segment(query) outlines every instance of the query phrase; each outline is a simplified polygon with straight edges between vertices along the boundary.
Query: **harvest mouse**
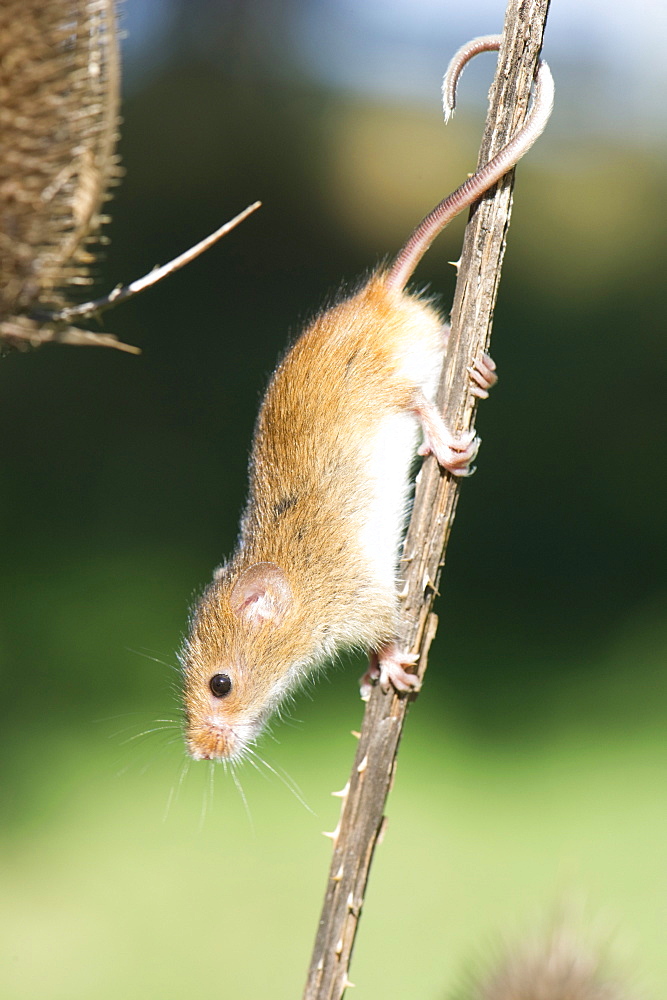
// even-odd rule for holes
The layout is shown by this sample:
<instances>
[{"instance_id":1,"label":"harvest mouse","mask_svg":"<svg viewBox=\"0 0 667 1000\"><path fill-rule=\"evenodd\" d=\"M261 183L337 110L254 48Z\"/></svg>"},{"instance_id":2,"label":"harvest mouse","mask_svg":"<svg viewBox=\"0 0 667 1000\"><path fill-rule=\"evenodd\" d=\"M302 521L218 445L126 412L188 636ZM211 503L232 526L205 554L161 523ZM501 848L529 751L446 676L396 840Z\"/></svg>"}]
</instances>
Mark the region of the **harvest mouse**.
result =
<instances>
[{"instance_id":1,"label":"harvest mouse","mask_svg":"<svg viewBox=\"0 0 667 1000\"><path fill-rule=\"evenodd\" d=\"M434 238L458 212L475 201L521 158L544 128L552 108L553 82L547 64L540 62L532 105L523 127L501 151L426 217L389 267L380 267L356 292L315 317L276 368L258 414L250 461L249 492L235 553L218 570L191 615L190 632L182 650L187 748L193 759L238 760L249 749L280 702L309 675L344 648L359 647L371 653L371 676L401 692L415 689L418 677L409 670L416 658L402 650L397 640L397 562L410 496L410 473L421 429L423 440L419 454L433 453L442 468L457 476L468 475L479 444L473 432L454 435L433 402L448 333L441 315L430 301L404 288ZM452 59L444 84L446 117L453 108L457 81L465 64L478 52L499 49L500 36L489 36L471 41ZM496 380L493 363L485 355L471 368L471 392L482 397Z\"/></svg>"}]
</instances>

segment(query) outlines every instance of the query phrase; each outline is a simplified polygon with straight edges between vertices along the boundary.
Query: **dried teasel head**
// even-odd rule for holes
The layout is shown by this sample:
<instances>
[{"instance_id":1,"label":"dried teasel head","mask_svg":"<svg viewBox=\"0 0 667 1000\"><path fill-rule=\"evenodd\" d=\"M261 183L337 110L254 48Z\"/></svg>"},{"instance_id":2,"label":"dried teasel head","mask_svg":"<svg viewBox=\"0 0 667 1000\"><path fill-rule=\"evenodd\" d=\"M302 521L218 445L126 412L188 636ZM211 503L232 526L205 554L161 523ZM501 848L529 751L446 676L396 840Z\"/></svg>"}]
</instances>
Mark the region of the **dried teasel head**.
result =
<instances>
[{"instance_id":1,"label":"dried teasel head","mask_svg":"<svg viewBox=\"0 0 667 1000\"><path fill-rule=\"evenodd\" d=\"M121 173L116 152L120 80L116 13L113 0L2 0L0 7L0 335L11 344L52 340L120 345L113 337L78 331L52 319L57 310L65 305L67 289L90 282L91 243L100 238L100 229L106 218L102 212L110 187Z\"/></svg>"},{"instance_id":2,"label":"dried teasel head","mask_svg":"<svg viewBox=\"0 0 667 1000\"><path fill-rule=\"evenodd\" d=\"M97 314L153 285L202 253L260 207L258 201L167 264L101 298L75 305L67 302L67 289L90 283L91 243L103 240L99 231L107 218L101 210L121 172L115 148L118 136L120 76L115 0L0 0L0 345L17 347L53 341L81 345L109 346L133 353L140 352L109 334L95 333L70 324Z\"/></svg>"},{"instance_id":3,"label":"dried teasel head","mask_svg":"<svg viewBox=\"0 0 667 1000\"><path fill-rule=\"evenodd\" d=\"M559 920L549 931L541 934L533 932L521 944L510 947L481 963L482 968L472 973L456 992L456 1000L638 1000L637 984L631 984L615 968L613 940L598 940L592 944L582 927L574 928Z\"/></svg>"}]
</instances>

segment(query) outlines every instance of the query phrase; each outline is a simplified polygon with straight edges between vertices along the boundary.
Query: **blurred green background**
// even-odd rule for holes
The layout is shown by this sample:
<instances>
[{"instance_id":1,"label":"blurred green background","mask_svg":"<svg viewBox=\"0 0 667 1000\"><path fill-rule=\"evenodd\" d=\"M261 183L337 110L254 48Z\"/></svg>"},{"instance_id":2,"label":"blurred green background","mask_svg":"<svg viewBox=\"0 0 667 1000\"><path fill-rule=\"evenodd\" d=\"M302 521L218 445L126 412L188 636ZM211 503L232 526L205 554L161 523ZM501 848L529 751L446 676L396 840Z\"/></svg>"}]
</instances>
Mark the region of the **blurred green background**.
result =
<instances>
[{"instance_id":1,"label":"blurred green background","mask_svg":"<svg viewBox=\"0 0 667 1000\"><path fill-rule=\"evenodd\" d=\"M324 889L331 845L318 834L335 826L339 803L328 794L345 783L363 710L355 691L360 662L332 670L262 745L268 763L297 782L313 816L274 775L240 772L250 818L229 776L204 764L185 765L173 669L190 601L234 542L254 414L261 391L286 338L334 290L398 248L413 226L474 164L494 57L481 58L465 72L458 117L444 130L437 100L440 75L455 47L476 34L501 30L503 3L355 3L264 0L253 3L127 0L122 153L127 175L113 202L112 242L99 269L99 292L163 263L259 197L265 207L206 256L158 287L108 315L104 325L144 354L51 347L5 358L0 365L2 550L1 713L0 995L7 1000L210 996L277 999L300 996ZM357 996L444 998L478 957L546 919L560 901L584 900L584 923L610 932L618 962L656 997L667 992L665 929L667 880L664 445L664 276L667 241L663 65L638 48L665 17L647 1L628 13L622 5L554 3L545 46L557 83L557 109L547 132L520 168L492 345L502 382L478 415L483 444L476 476L464 484L440 601L441 626L425 689L409 716L384 842L378 852L352 969ZM450 303L463 223L459 219L429 253L417 276Z\"/></svg>"}]
</instances>

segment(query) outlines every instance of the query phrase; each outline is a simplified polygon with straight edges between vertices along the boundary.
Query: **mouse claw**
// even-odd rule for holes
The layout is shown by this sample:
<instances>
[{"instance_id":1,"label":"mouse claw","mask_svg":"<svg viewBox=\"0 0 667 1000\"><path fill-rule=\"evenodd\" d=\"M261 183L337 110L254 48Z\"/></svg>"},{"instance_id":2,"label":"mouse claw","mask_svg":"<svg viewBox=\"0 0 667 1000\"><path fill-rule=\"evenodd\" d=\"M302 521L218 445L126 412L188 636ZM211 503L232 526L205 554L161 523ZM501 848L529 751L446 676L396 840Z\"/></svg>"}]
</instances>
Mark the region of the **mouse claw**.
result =
<instances>
[{"instance_id":1,"label":"mouse claw","mask_svg":"<svg viewBox=\"0 0 667 1000\"><path fill-rule=\"evenodd\" d=\"M419 659L419 655L401 651L396 642L386 644L380 651L370 653L369 668L360 680L360 688L362 700L368 701L372 689L378 682L385 694L393 688L397 693L414 693L420 689L421 681L417 674L404 669L415 666Z\"/></svg>"},{"instance_id":2,"label":"mouse claw","mask_svg":"<svg viewBox=\"0 0 667 1000\"><path fill-rule=\"evenodd\" d=\"M425 433L425 440L418 450L418 454L423 455L433 454L441 467L458 477L466 477L471 475L473 471L471 464L479 450L481 440L472 430L463 432L459 435L454 435L448 432L446 438L441 436L437 437Z\"/></svg>"},{"instance_id":3,"label":"mouse claw","mask_svg":"<svg viewBox=\"0 0 667 1000\"><path fill-rule=\"evenodd\" d=\"M467 476L471 474L471 464L478 452L480 441L476 436L474 430L463 431L454 435L447 427L435 404L429 402L422 393L418 392L414 397L411 409L420 422L422 428L424 439L417 453L423 455L433 454L441 467L456 476Z\"/></svg>"},{"instance_id":4,"label":"mouse claw","mask_svg":"<svg viewBox=\"0 0 667 1000\"><path fill-rule=\"evenodd\" d=\"M374 684L378 682L371 678L370 669L359 679L360 691L360 697L362 701L367 703L369 701Z\"/></svg>"},{"instance_id":5,"label":"mouse claw","mask_svg":"<svg viewBox=\"0 0 667 1000\"><path fill-rule=\"evenodd\" d=\"M371 652L369 655L369 667L359 680L360 688L360 696L363 702L369 702L373 687L377 684L380 679L381 673L377 653Z\"/></svg>"},{"instance_id":6,"label":"mouse claw","mask_svg":"<svg viewBox=\"0 0 667 1000\"><path fill-rule=\"evenodd\" d=\"M477 358L472 365L467 368L472 384L470 390L471 394L476 397L482 399L488 398L489 390L494 386L498 379L495 362L488 354L484 353L481 358Z\"/></svg>"}]
</instances>

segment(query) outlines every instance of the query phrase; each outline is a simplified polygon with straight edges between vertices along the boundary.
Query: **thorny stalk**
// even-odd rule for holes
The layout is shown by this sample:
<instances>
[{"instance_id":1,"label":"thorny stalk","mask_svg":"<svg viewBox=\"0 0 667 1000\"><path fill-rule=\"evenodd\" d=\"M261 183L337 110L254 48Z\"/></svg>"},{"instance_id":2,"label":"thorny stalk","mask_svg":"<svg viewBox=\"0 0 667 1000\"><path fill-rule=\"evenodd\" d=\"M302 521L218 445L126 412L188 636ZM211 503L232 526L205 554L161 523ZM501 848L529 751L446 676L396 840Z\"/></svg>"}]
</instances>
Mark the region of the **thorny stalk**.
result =
<instances>
[{"instance_id":1,"label":"thorny stalk","mask_svg":"<svg viewBox=\"0 0 667 1000\"><path fill-rule=\"evenodd\" d=\"M367 705L350 779L341 793L342 808L339 822L333 834L333 856L303 1000L339 1000L348 986L350 962L374 850L384 828L384 809L394 775L397 752L410 699L384 692L376 685ZM511 210L513 170L473 208L465 235L452 314L452 332L437 400L455 431L468 429L474 421L475 401L468 391L468 366L487 349ZM402 601L404 647L420 654L418 673L423 678L429 648L438 624L432 609L460 489L459 480L440 469L432 457L426 461L419 478L413 512L404 547ZM550 0L509 0L479 161L483 166L506 142L525 118Z\"/></svg>"}]
</instances>

